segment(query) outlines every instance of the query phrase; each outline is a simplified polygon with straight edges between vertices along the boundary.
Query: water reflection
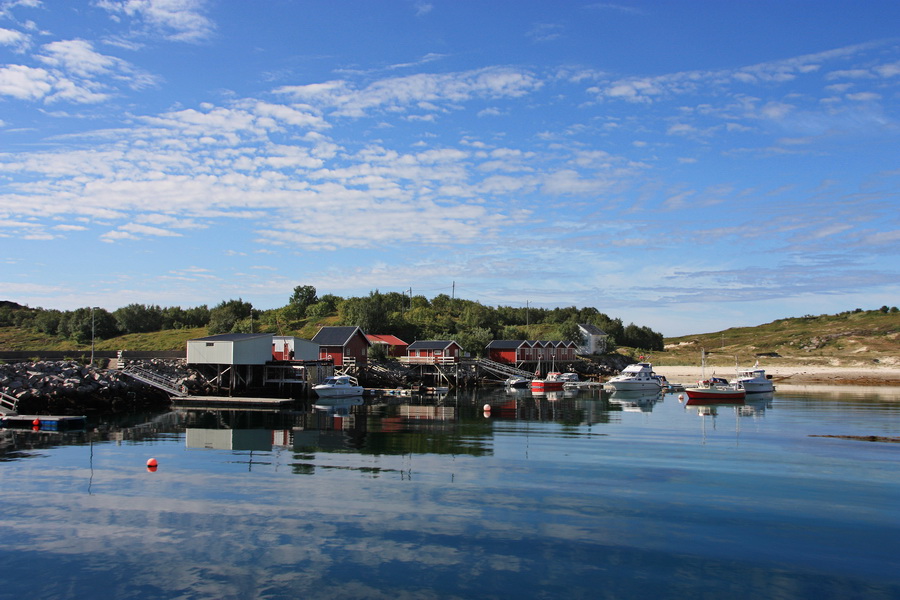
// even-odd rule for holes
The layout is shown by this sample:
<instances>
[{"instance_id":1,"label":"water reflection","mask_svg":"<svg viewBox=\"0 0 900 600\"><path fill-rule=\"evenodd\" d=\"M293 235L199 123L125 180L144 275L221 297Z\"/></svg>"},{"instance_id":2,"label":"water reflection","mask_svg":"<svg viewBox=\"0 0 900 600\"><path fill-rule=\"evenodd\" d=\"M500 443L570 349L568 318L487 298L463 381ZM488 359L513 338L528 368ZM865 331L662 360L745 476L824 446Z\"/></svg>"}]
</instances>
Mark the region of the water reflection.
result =
<instances>
[{"instance_id":1,"label":"water reflection","mask_svg":"<svg viewBox=\"0 0 900 600\"><path fill-rule=\"evenodd\" d=\"M663 390L615 390L609 394L609 401L620 406L623 411L636 412L650 412L657 403L663 401L664 395Z\"/></svg>"}]
</instances>

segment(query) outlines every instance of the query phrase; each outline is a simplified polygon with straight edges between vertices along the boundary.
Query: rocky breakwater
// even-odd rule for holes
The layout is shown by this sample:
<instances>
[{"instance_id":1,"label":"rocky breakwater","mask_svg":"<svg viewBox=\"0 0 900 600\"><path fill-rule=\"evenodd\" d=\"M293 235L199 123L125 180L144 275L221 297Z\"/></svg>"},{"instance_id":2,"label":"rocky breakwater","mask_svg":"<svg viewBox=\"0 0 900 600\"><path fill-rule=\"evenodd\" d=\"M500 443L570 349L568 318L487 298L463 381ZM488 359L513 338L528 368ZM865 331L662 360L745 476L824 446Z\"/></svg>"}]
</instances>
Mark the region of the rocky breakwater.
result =
<instances>
[{"instance_id":1,"label":"rocky breakwater","mask_svg":"<svg viewBox=\"0 0 900 600\"><path fill-rule=\"evenodd\" d=\"M0 365L0 392L16 400L17 410L20 414L84 414L90 412L113 412L168 404L168 395L131 377L116 369L100 369L73 361L35 361ZM145 367L175 379L189 379L190 373L177 361L154 361L146 361Z\"/></svg>"}]
</instances>

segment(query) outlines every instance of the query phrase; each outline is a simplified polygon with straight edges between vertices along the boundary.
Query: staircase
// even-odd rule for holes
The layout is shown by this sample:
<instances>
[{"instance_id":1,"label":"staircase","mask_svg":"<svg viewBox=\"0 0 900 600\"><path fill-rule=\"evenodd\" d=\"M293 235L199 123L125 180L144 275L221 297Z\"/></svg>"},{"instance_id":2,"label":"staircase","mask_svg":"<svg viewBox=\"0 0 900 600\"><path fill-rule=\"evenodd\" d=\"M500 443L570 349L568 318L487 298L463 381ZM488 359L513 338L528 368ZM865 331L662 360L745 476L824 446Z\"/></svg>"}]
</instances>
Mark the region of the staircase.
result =
<instances>
[{"instance_id":1,"label":"staircase","mask_svg":"<svg viewBox=\"0 0 900 600\"><path fill-rule=\"evenodd\" d=\"M530 378L534 376L533 372L520 369L507 364L497 362L487 359L482 358L477 360L477 364L480 368L492 373L506 377L514 376Z\"/></svg>"},{"instance_id":2,"label":"staircase","mask_svg":"<svg viewBox=\"0 0 900 600\"><path fill-rule=\"evenodd\" d=\"M17 415L17 405L18 399L2 392L0 392L0 415Z\"/></svg>"},{"instance_id":3,"label":"staircase","mask_svg":"<svg viewBox=\"0 0 900 600\"><path fill-rule=\"evenodd\" d=\"M179 385L177 381L165 377L155 372L131 365L125 368L122 372L127 375L137 380L167 392L175 396L182 397L186 397L189 395L184 386Z\"/></svg>"}]
</instances>

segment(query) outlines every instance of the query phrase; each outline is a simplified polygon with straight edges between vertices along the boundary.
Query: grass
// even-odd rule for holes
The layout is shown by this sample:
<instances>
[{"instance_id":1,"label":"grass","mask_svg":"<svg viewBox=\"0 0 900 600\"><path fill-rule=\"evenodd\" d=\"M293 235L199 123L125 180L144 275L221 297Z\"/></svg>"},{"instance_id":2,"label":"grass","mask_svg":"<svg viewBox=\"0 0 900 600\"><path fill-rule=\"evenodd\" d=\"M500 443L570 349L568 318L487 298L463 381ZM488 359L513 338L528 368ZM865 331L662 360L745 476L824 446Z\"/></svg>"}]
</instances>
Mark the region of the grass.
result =
<instances>
[{"instance_id":1,"label":"grass","mask_svg":"<svg viewBox=\"0 0 900 600\"><path fill-rule=\"evenodd\" d=\"M707 351L707 365L733 368L736 363L741 366L752 366L759 354L774 353L779 357L760 357L763 366L868 366L877 365L900 366L900 313L883 313L879 311L860 311L837 314L783 319L754 327L731 328L724 331L667 338L665 352L652 352L650 359L654 364L662 366L687 365L700 365L701 348ZM126 335L95 342L95 350L185 350L187 340L209 335L205 327ZM0 350L26 351L31 350L90 351L90 344L81 344L13 327L0 327ZM296 324L297 328L279 333L310 339L322 325L334 325L336 316ZM638 356L642 351L622 348L620 353Z\"/></svg>"}]
</instances>

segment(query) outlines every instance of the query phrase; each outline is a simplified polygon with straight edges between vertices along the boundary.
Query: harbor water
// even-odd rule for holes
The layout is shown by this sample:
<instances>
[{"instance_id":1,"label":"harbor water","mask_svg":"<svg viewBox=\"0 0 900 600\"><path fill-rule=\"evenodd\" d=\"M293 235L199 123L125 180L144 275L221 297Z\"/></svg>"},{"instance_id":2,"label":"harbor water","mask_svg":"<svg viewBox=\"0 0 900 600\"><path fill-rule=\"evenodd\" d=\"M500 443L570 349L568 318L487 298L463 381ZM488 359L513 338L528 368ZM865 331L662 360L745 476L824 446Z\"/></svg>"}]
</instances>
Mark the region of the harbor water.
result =
<instances>
[{"instance_id":1,"label":"harbor water","mask_svg":"<svg viewBox=\"0 0 900 600\"><path fill-rule=\"evenodd\" d=\"M383 397L318 406L300 404L288 410L181 410L107 420L90 418L85 432L0 431L0 599L40 598L231 599L270 598L771 598L900 599L900 401L900 389L781 389L738 406L691 406L676 395L614 396L590 390L533 395L529 390L462 392L441 396Z\"/></svg>"}]
</instances>

